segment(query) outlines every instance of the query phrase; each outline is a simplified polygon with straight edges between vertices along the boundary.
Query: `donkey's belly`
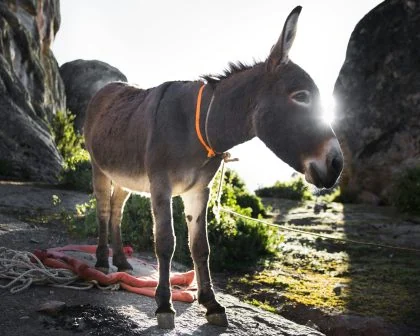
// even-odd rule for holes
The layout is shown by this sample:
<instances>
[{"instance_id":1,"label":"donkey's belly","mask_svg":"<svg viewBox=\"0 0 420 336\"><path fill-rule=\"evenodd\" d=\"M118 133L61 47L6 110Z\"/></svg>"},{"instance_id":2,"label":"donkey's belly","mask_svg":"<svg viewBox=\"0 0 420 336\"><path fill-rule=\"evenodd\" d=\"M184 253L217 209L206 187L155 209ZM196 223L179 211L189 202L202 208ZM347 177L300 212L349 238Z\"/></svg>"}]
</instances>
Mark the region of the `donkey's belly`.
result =
<instances>
[{"instance_id":1,"label":"donkey's belly","mask_svg":"<svg viewBox=\"0 0 420 336\"><path fill-rule=\"evenodd\" d=\"M146 174L134 177L130 176L126 176L121 174L115 173L107 174L114 183L127 190L132 192L139 193L150 193L150 183L148 178Z\"/></svg>"},{"instance_id":2,"label":"donkey's belly","mask_svg":"<svg viewBox=\"0 0 420 336\"><path fill-rule=\"evenodd\" d=\"M177 176L172 176L171 182L172 195L175 196L180 195L186 192L205 188L209 183L211 179L207 176L203 176L198 174L190 173L192 174L186 174L181 178ZM123 174L105 172L111 179L114 183L127 190L136 193L150 193L150 182L148 177L146 174L133 177L134 176L127 176Z\"/></svg>"}]
</instances>

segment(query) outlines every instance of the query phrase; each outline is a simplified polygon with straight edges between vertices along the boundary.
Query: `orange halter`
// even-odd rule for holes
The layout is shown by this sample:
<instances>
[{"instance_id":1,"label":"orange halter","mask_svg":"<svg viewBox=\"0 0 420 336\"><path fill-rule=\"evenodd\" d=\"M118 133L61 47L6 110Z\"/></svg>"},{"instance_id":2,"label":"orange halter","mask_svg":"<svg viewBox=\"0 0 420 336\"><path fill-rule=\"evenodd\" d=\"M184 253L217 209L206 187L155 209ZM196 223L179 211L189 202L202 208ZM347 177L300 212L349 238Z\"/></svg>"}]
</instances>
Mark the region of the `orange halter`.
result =
<instances>
[{"instance_id":1,"label":"orange halter","mask_svg":"<svg viewBox=\"0 0 420 336\"><path fill-rule=\"evenodd\" d=\"M216 152L211 147L204 139L201 132L200 127L200 115L201 107L202 93L204 89L205 85L204 83L200 88L198 94L196 107L195 126L197 135L199 140L204 147L207 151L207 155L210 159L211 158L216 156Z\"/></svg>"}]
</instances>

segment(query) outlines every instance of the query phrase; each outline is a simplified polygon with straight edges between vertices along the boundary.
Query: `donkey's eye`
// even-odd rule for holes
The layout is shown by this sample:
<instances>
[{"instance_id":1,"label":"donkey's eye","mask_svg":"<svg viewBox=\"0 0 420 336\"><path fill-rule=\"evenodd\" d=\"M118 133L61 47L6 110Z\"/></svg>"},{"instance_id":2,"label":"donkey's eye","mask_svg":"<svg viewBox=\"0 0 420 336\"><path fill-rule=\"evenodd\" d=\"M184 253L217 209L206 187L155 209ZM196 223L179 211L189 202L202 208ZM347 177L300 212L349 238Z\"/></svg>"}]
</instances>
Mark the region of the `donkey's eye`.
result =
<instances>
[{"instance_id":1,"label":"donkey's eye","mask_svg":"<svg viewBox=\"0 0 420 336\"><path fill-rule=\"evenodd\" d=\"M304 105L309 105L311 102L311 96L309 91L305 90L301 90L299 91L293 92L290 97L292 97L290 98L296 102L296 103Z\"/></svg>"}]
</instances>

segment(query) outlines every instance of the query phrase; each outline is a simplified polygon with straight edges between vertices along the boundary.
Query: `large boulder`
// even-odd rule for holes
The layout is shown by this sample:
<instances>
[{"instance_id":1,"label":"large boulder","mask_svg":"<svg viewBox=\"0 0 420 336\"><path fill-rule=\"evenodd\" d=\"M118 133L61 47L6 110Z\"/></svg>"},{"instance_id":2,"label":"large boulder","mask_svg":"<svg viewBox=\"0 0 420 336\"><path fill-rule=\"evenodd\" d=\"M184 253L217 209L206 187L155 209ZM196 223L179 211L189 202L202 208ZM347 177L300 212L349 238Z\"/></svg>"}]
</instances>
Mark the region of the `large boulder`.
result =
<instances>
[{"instance_id":1,"label":"large boulder","mask_svg":"<svg viewBox=\"0 0 420 336\"><path fill-rule=\"evenodd\" d=\"M6 0L0 2L0 164L0 176L29 179L37 181L55 181L61 169L62 160L56 148L51 136L48 125L56 111L65 107L65 96L64 87L58 71L58 66L50 47L60 24L59 0Z\"/></svg>"},{"instance_id":2,"label":"large boulder","mask_svg":"<svg viewBox=\"0 0 420 336\"><path fill-rule=\"evenodd\" d=\"M80 59L63 64L60 68L60 73L64 82L67 99L67 108L76 116L75 121L75 127L80 133L82 130L86 109L90 100L96 92L107 84L113 81L127 81L127 77L117 69L106 63L96 60L82 60Z\"/></svg>"},{"instance_id":3,"label":"large boulder","mask_svg":"<svg viewBox=\"0 0 420 336\"><path fill-rule=\"evenodd\" d=\"M420 2L411 0L387 0L380 4L365 16L355 27L349 42L345 61L335 85L334 94L337 101L337 133L344 148L346 166L342 181L342 188L346 191L358 194L362 200L373 202L389 202L393 182L398 174L407 168L420 164L420 46Z\"/></svg>"}]
</instances>

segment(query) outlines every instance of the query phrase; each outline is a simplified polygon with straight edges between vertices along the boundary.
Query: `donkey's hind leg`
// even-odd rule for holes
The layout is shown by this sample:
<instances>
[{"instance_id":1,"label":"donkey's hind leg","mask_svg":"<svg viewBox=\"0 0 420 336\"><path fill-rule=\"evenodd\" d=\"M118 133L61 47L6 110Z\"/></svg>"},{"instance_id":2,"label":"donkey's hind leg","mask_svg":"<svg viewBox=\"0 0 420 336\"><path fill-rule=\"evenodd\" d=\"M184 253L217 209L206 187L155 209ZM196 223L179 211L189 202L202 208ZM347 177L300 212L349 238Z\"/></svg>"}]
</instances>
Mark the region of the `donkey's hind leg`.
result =
<instances>
[{"instance_id":1,"label":"donkey's hind leg","mask_svg":"<svg viewBox=\"0 0 420 336\"><path fill-rule=\"evenodd\" d=\"M123 189L119 185L114 185L114 188L111 199L111 217L110 221L111 233L111 238L113 253L113 264L117 267L119 272L128 272L134 269L132 267L128 262L124 254L121 236L121 223L122 215L126 200L129 198L130 194L129 192Z\"/></svg>"},{"instance_id":2,"label":"donkey's hind leg","mask_svg":"<svg viewBox=\"0 0 420 336\"><path fill-rule=\"evenodd\" d=\"M190 248L196 273L198 288L198 301L205 306L207 310L206 317L209 323L220 326L227 326L228 322L224 307L217 302L213 288L212 282L209 269L209 246L207 232L207 225L206 221L207 207L209 196L209 189L208 188L199 192L189 193L182 195L184 203L186 219L188 227Z\"/></svg>"},{"instance_id":3,"label":"donkey's hind leg","mask_svg":"<svg viewBox=\"0 0 420 336\"><path fill-rule=\"evenodd\" d=\"M97 204L96 208L99 236L98 246L96 252L97 261L95 267L106 274L109 270L109 263L108 259L109 255L108 242L108 229L111 211L110 205L111 195L111 180L92 162L92 182Z\"/></svg>"}]
</instances>

